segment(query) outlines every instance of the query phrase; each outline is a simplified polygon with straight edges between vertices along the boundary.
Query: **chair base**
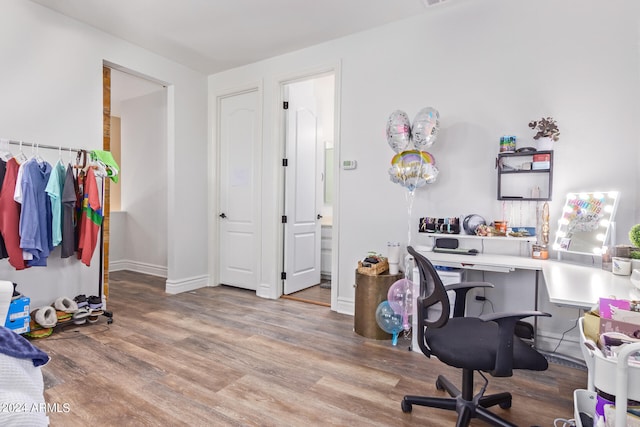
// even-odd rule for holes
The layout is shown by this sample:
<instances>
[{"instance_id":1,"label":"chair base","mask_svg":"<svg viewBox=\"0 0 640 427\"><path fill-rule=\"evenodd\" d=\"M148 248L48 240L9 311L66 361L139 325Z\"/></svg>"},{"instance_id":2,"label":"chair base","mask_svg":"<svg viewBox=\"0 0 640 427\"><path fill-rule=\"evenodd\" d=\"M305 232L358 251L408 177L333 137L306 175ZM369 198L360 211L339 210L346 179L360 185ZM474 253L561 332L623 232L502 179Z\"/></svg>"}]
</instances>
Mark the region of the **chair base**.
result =
<instances>
[{"instance_id":1,"label":"chair base","mask_svg":"<svg viewBox=\"0 0 640 427\"><path fill-rule=\"evenodd\" d=\"M476 418L481 420L493 426L502 427L517 427L516 425L507 421L485 409L492 406L498 405L503 409L507 409L511 407L512 395L507 392L484 396L485 395L473 396L473 371L463 370L463 390L462 392L447 379L440 375L436 382L436 389L446 391L452 398L444 398L420 396L404 396L401 406L403 412L408 413L412 411L412 405L424 406L454 411L458 413L458 417L456 427L467 427L471 419Z\"/></svg>"}]
</instances>

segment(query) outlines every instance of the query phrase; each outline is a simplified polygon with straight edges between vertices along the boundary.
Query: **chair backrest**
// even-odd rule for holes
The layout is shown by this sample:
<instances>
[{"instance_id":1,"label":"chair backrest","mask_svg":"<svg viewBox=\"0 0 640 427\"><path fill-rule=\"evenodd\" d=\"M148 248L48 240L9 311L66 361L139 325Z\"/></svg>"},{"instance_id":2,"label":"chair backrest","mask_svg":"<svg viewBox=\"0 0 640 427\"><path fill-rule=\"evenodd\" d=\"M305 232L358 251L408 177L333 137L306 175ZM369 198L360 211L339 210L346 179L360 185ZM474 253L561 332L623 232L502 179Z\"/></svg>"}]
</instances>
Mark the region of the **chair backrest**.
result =
<instances>
[{"instance_id":1,"label":"chair backrest","mask_svg":"<svg viewBox=\"0 0 640 427\"><path fill-rule=\"evenodd\" d=\"M416 301L418 330L413 333L417 334L418 342L423 353L429 356L431 352L426 345L424 334L426 328L439 328L445 325L449 318L451 309L449 299L443 283L435 268L427 258L417 252L413 247L409 246L407 249L409 254L413 257L419 272L420 280L419 294Z\"/></svg>"}]
</instances>

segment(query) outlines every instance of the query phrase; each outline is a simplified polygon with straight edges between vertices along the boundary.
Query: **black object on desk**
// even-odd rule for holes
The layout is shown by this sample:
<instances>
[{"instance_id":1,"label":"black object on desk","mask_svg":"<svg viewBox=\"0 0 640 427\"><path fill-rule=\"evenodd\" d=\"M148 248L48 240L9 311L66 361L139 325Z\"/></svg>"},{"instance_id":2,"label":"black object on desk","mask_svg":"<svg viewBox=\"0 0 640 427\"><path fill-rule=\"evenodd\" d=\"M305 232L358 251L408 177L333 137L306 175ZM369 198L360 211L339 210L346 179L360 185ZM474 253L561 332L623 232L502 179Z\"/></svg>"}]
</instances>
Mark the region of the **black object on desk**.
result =
<instances>
[{"instance_id":1,"label":"black object on desk","mask_svg":"<svg viewBox=\"0 0 640 427\"><path fill-rule=\"evenodd\" d=\"M434 247L432 252L447 253L455 254L470 255L474 255L474 256L478 254L478 250L476 249L469 249L457 248L453 249L449 248L444 248Z\"/></svg>"}]
</instances>

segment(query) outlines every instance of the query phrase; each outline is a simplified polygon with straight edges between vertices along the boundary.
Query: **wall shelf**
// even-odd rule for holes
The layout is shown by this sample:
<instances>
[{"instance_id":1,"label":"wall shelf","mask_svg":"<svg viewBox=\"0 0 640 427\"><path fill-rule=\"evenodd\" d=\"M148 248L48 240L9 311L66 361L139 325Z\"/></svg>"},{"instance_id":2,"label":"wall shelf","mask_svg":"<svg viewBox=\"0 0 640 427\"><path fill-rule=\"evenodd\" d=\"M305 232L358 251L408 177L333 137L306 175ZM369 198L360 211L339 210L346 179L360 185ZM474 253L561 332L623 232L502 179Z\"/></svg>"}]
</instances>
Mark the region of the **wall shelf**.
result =
<instances>
[{"instance_id":1,"label":"wall shelf","mask_svg":"<svg viewBox=\"0 0 640 427\"><path fill-rule=\"evenodd\" d=\"M552 197L553 167L553 151L534 151L531 152L499 153L496 159L497 177L497 200L522 201L550 201ZM548 163L548 167L541 169L533 169L534 163L534 156L544 158ZM537 195L531 191L536 187L540 190Z\"/></svg>"},{"instance_id":2,"label":"wall shelf","mask_svg":"<svg viewBox=\"0 0 640 427\"><path fill-rule=\"evenodd\" d=\"M456 239L487 240L495 240L511 242L536 242L538 237L534 236L516 237L510 236L482 236L466 234L456 234L434 233L419 233L421 234L434 239L437 238L452 238Z\"/></svg>"}]
</instances>

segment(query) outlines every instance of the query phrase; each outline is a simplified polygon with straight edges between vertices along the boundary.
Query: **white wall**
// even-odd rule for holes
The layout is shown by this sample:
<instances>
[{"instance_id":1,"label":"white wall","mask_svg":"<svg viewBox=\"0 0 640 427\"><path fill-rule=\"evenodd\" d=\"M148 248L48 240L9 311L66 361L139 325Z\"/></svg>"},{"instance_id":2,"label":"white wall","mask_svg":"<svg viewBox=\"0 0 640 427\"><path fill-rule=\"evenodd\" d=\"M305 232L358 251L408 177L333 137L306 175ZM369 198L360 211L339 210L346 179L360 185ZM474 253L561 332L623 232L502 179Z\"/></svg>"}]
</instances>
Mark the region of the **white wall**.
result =
<instances>
[{"instance_id":1,"label":"white wall","mask_svg":"<svg viewBox=\"0 0 640 427\"><path fill-rule=\"evenodd\" d=\"M167 270L167 185L166 90L161 90L150 94L126 100L121 103L121 147L123 176L121 182L122 188L121 199L122 209L126 214L126 221L124 225L124 257L120 263L122 268L165 277Z\"/></svg>"},{"instance_id":2,"label":"white wall","mask_svg":"<svg viewBox=\"0 0 640 427\"><path fill-rule=\"evenodd\" d=\"M167 257L168 273L167 286L173 290L208 284L206 252L207 248L206 227L207 192L204 184L207 178L206 113L206 76L51 11L32 2L17 0L7 0L2 3L0 18L0 53L4 66L0 67L0 137L45 144L94 149L102 148L102 67L105 60L161 81L168 83L168 192L167 227L170 231ZM32 268L27 271L16 272L4 261L0 261L0 277L20 283L21 291L32 298L34 306L49 304L58 296L74 296L80 293L93 294L97 292L98 261L89 268L69 260L56 262L45 268ZM204 185L195 187L194 182Z\"/></svg>"},{"instance_id":3,"label":"white wall","mask_svg":"<svg viewBox=\"0 0 640 427\"><path fill-rule=\"evenodd\" d=\"M279 280L270 265L277 265L276 243L279 209L275 196L280 193L276 164L279 142L278 80L327 64L341 62L340 136L337 146L341 160L358 160L358 170L340 171L338 204L339 246L338 311L353 312L355 262L371 250L384 251L387 240L408 241L408 226L412 231L412 245L427 242L416 233L419 216L456 216L475 212L490 220L500 218L504 206L496 200L496 173L494 165L501 135L518 135L520 146L532 145L533 132L527 127L529 121L549 114L558 120L562 136L555 149L554 186L551 219L558 218L565 192L579 190L616 189L623 193L618 212L618 242L626 241L626 230L640 219L637 213L638 109L639 84L638 49L638 5L633 0L620 0L606 5L595 0L518 2L506 0L487 0L480 2L450 2L425 15L208 77L210 99L220 92L255 81L264 82L264 155L263 206L266 239L263 257L263 281L277 288ZM384 131L387 118L394 109L404 109L411 118L425 105L441 111L441 134L429 150L435 157L441 173L436 183L417 189L409 220L407 191L388 179L387 170L393 153L386 143ZM572 310L560 310L545 303L542 308L555 312L554 319L541 326L550 332L568 330L577 314ZM487 277L500 283L533 279L495 274Z\"/></svg>"}]
</instances>

